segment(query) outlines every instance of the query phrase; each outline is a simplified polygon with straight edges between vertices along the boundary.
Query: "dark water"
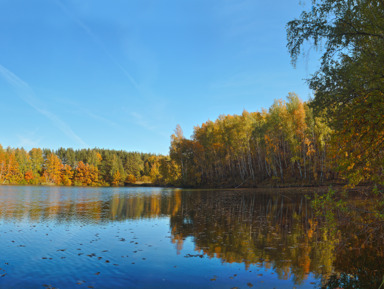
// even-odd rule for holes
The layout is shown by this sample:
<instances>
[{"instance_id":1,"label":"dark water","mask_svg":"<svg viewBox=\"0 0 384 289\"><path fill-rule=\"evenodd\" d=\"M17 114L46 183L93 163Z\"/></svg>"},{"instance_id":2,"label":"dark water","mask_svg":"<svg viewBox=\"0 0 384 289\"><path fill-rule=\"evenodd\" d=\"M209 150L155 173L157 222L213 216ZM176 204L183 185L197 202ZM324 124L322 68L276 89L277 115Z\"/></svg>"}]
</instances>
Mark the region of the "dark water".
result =
<instances>
[{"instance_id":1,"label":"dark water","mask_svg":"<svg viewBox=\"0 0 384 289\"><path fill-rule=\"evenodd\" d=\"M0 288L321 288L372 288L381 282L383 269L382 239L376 244L364 244L365 236L353 233L350 226L335 228L314 218L310 203L303 193L280 191L210 191L149 188L97 188L0 186Z\"/></svg>"}]
</instances>

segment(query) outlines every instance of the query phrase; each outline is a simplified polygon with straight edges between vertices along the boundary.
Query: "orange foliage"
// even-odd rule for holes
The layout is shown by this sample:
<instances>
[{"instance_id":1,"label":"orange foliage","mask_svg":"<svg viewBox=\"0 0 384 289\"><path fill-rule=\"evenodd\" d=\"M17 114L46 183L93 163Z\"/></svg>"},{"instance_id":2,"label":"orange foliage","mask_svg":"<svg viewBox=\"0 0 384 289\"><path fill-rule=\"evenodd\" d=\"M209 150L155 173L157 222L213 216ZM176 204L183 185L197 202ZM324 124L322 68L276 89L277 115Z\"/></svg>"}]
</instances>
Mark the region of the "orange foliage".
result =
<instances>
[{"instance_id":1,"label":"orange foliage","mask_svg":"<svg viewBox=\"0 0 384 289\"><path fill-rule=\"evenodd\" d=\"M121 176L119 171L116 171L113 176L112 184L113 186L117 186L119 185L121 180Z\"/></svg>"},{"instance_id":2,"label":"orange foliage","mask_svg":"<svg viewBox=\"0 0 384 289\"><path fill-rule=\"evenodd\" d=\"M52 153L47 156L46 162L45 160L44 165L44 173L45 181L48 183L54 184L58 185L61 184L61 171L63 167L61 160L54 154Z\"/></svg>"},{"instance_id":3,"label":"orange foliage","mask_svg":"<svg viewBox=\"0 0 384 289\"><path fill-rule=\"evenodd\" d=\"M127 184L128 183L132 183L132 184L136 183L136 178L133 174L129 174L126 179Z\"/></svg>"},{"instance_id":4,"label":"orange foliage","mask_svg":"<svg viewBox=\"0 0 384 289\"><path fill-rule=\"evenodd\" d=\"M71 167L72 166L66 165L65 164L61 171L61 183L66 186L68 186L72 185L72 180L74 173Z\"/></svg>"},{"instance_id":5,"label":"orange foliage","mask_svg":"<svg viewBox=\"0 0 384 289\"><path fill-rule=\"evenodd\" d=\"M25 180L29 183L30 183L30 181L34 179L33 172L31 171L27 171L24 175Z\"/></svg>"},{"instance_id":6,"label":"orange foliage","mask_svg":"<svg viewBox=\"0 0 384 289\"><path fill-rule=\"evenodd\" d=\"M6 165L5 176L5 181L11 184L13 183L17 183L22 179L22 175L20 173L19 169L19 165L17 161L15 156L15 152L13 151L8 157L8 161Z\"/></svg>"},{"instance_id":7,"label":"orange foliage","mask_svg":"<svg viewBox=\"0 0 384 289\"><path fill-rule=\"evenodd\" d=\"M86 164L84 164L81 160L76 167L74 179L75 185L88 186L95 186L99 185L99 183L98 168L92 165Z\"/></svg>"}]
</instances>

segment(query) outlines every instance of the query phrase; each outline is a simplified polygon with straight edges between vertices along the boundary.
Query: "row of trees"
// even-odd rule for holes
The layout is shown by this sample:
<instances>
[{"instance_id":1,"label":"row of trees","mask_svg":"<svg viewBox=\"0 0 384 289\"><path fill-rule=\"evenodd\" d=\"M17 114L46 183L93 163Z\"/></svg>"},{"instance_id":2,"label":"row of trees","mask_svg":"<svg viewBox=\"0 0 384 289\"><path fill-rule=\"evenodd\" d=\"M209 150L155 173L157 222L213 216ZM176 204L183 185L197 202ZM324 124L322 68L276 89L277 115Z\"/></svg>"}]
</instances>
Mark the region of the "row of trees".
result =
<instances>
[{"instance_id":1,"label":"row of trees","mask_svg":"<svg viewBox=\"0 0 384 289\"><path fill-rule=\"evenodd\" d=\"M314 115L308 104L300 100L296 94L290 93L286 101L277 99L268 111L252 112L243 111L242 115L223 115L214 121L208 121L200 126L195 127L192 139L184 138L181 128L177 127L172 138L170 153L171 160L180 168L181 174L180 180L181 184L189 186L223 186L256 185L264 182L283 183L317 184L336 178L332 157L330 143L332 131L327 125L323 117Z\"/></svg>"},{"instance_id":2,"label":"row of trees","mask_svg":"<svg viewBox=\"0 0 384 289\"><path fill-rule=\"evenodd\" d=\"M139 181L159 185L187 186L192 187L227 187L292 184L304 185L325 183L344 177L354 183L368 179L363 177L373 172L376 179L382 171L381 158L376 159L376 164L368 163L362 169L356 169L351 162L364 146L358 143L354 149L346 150L351 144L351 139L341 142L343 133L332 127L326 113L313 110L313 102L303 102L295 93L290 93L286 100L276 100L269 109L258 112L248 112L244 110L241 115L221 115L216 121L208 121L194 128L194 133L191 139L185 138L179 125L172 136L169 156L100 149L85 149L77 150L60 148L56 151L34 148L28 152L24 149L0 148L0 184L46 184L86 186L118 186ZM359 135L352 126L348 129Z\"/></svg>"},{"instance_id":3,"label":"row of trees","mask_svg":"<svg viewBox=\"0 0 384 289\"><path fill-rule=\"evenodd\" d=\"M156 165L162 157L151 154L100 149L85 149L77 150L60 148L56 151L52 151L47 149L34 148L29 151L19 148L14 149L9 147L5 149L0 144L0 184L44 184L88 186L107 186L111 185L116 186L122 185L126 182L131 183L138 181L149 182L156 179Z\"/></svg>"},{"instance_id":4,"label":"row of trees","mask_svg":"<svg viewBox=\"0 0 384 289\"><path fill-rule=\"evenodd\" d=\"M86 186L118 186L139 181L159 185L187 186L192 187L219 187L256 186L260 184L276 185L287 184L319 184L339 179L338 168L345 166L346 154L340 154L340 143L335 141L335 132L330 127L323 113L313 113L312 103L303 102L296 94L290 93L286 100L276 100L268 111L254 112L243 111L242 115L221 115L216 121L208 121L194 128L194 133L191 139L185 138L179 125L172 136L169 156L100 149L85 149L77 150L60 148L56 151L34 148L28 152L24 149L0 148L0 184L46 184Z\"/></svg>"}]
</instances>

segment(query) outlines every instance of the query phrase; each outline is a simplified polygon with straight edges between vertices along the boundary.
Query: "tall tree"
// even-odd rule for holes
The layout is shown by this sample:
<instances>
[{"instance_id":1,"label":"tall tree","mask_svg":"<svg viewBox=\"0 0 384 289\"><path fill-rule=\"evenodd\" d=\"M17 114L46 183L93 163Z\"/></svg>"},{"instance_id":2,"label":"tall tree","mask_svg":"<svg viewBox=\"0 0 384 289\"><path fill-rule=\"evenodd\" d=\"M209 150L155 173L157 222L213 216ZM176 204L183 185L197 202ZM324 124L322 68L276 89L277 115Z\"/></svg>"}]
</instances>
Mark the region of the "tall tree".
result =
<instances>
[{"instance_id":1,"label":"tall tree","mask_svg":"<svg viewBox=\"0 0 384 289\"><path fill-rule=\"evenodd\" d=\"M288 23L287 30L288 46L293 62L297 60L306 42L311 41L316 46L320 46L324 42L325 49L319 71L309 81L309 86L316 92L313 107L318 111L325 111L335 132L335 149L340 160L340 169L349 179L352 185L368 180L372 180L384 185L384 119L383 115L384 105L384 2L380 0L312 0L311 10L302 12L301 17Z\"/></svg>"},{"instance_id":2,"label":"tall tree","mask_svg":"<svg viewBox=\"0 0 384 289\"><path fill-rule=\"evenodd\" d=\"M61 171L63 167L61 161L56 154L52 153L51 153L49 154L48 154L44 163L44 175L46 182L46 183L60 185L61 183Z\"/></svg>"},{"instance_id":3,"label":"tall tree","mask_svg":"<svg viewBox=\"0 0 384 289\"><path fill-rule=\"evenodd\" d=\"M44 161L43 155L43 151L39 148L32 148L29 152L29 153L31 160L31 166L33 177L35 181L34 183L36 184L40 182L40 178L43 172L42 173Z\"/></svg>"}]
</instances>

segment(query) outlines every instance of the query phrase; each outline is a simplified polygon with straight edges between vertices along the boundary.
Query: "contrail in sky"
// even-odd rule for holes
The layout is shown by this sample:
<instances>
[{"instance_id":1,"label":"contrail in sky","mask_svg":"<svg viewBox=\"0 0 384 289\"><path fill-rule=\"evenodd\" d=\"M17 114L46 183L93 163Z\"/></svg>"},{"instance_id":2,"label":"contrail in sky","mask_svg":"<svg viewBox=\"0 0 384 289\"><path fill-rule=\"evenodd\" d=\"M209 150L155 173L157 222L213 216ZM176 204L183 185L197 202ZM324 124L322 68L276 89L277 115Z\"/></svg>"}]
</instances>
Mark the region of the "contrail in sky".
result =
<instances>
[{"instance_id":1,"label":"contrail in sky","mask_svg":"<svg viewBox=\"0 0 384 289\"><path fill-rule=\"evenodd\" d=\"M128 71L116 60L108 50L102 41L90 30L88 26L87 26L77 17L72 13L69 10L60 0L56 0L57 5L71 18L72 18L77 25L88 34L93 41L103 50L106 55L114 65L116 65L121 71L128 79L135 88L137 91L141 93L141 89L140 86Z\"/></svg>"},{"instance_id":2,"label":"contrail in sky","mask_svg":"<svg viewBox=\"0 0 384 289\"><path fill-rule=\"evenodd\" d=\"M0 74L17 92L22 100L26 102L38 112L53 122L53 124L57 127L66 135L84 147L89 147L69 126L69 125L62 120L56 115L49 111L45 109L43 109L30 86L13 73L0 64Z\"/></svg>"}]
</instances>

